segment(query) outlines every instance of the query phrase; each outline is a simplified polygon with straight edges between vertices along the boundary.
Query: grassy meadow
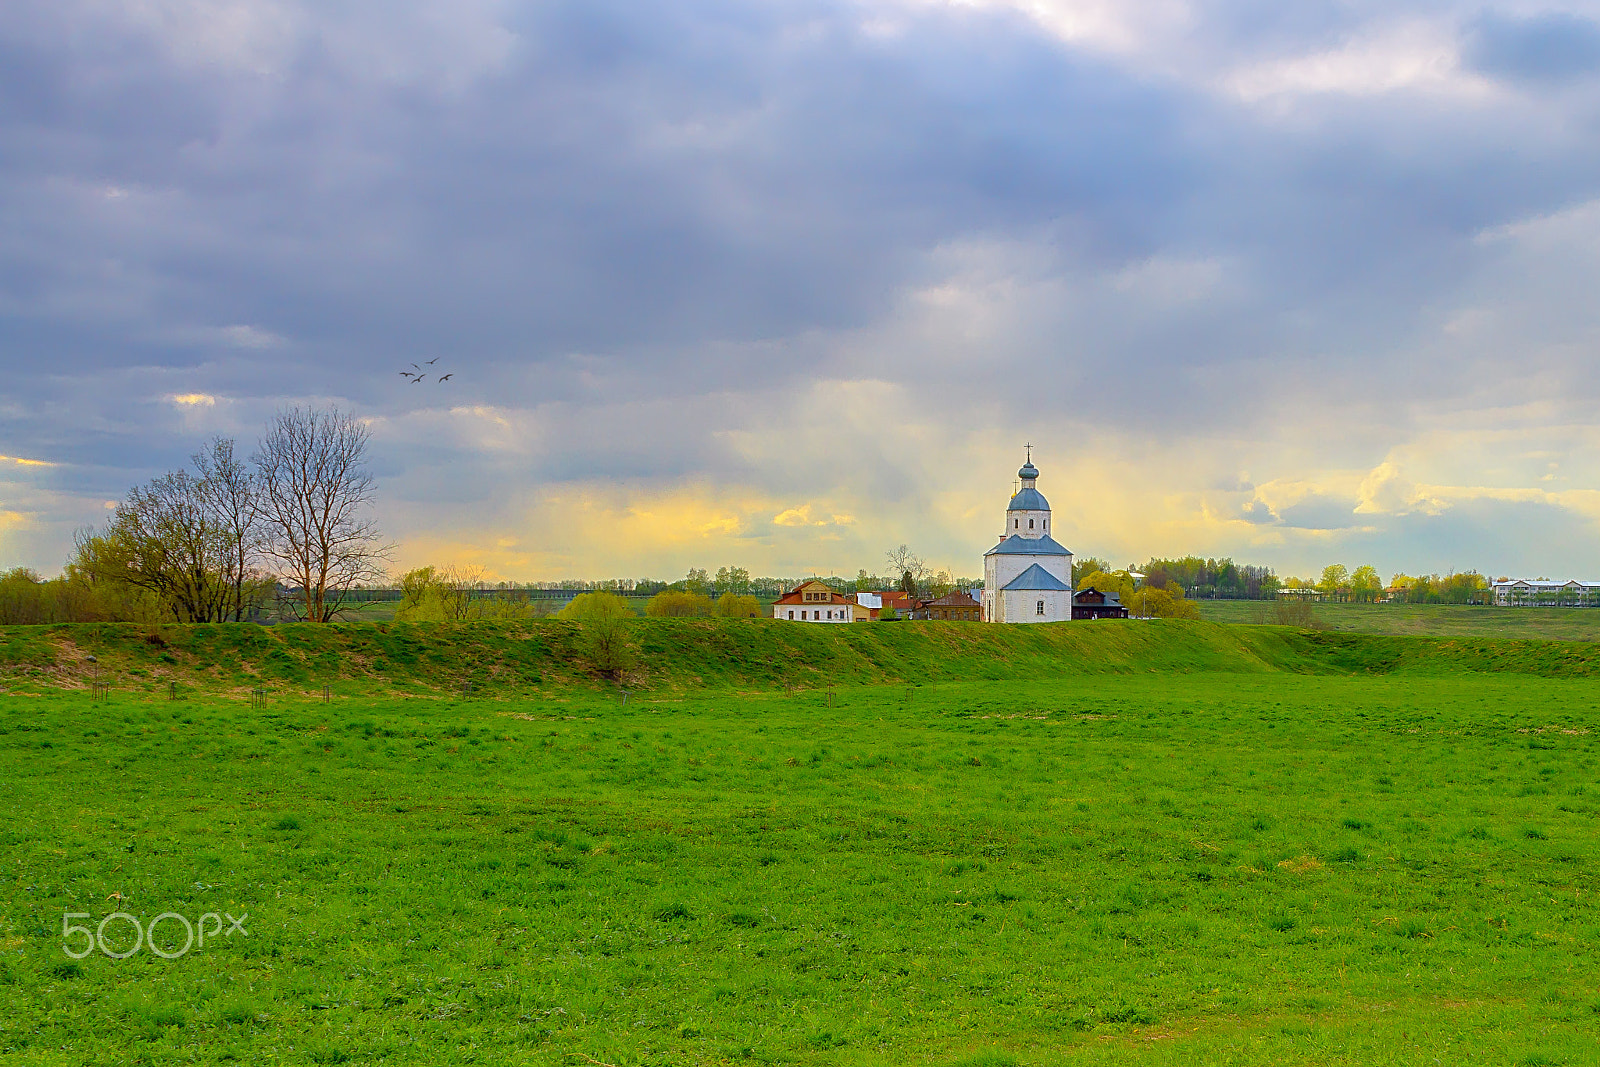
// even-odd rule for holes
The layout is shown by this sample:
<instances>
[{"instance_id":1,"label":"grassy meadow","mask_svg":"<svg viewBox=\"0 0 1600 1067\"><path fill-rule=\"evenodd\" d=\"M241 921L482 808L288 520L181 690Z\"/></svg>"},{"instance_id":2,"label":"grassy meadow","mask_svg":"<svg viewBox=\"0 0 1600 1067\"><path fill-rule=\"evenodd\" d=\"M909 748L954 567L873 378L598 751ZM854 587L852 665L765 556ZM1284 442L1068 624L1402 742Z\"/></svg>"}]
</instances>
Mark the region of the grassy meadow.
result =
<instances>
[{"instance_id":1,"label":"grassy meadow","mask_svg":"<svg viewBox=\"0 0 1600 1067\"><path fill-rule=\"evenodd\" d=\"M12 1063L791 1064L1575 1064L1600 1062L1600 921L1591 892L1597 862L1596 689L1576 651L1567 677L1465 670L1405 644L1298 646L1284 634L1216 670L1196 669L1188 639L1257 629L1171 626L1163 669L1071 673L1051 634L1004 636L1009 677L863 686L847 675L832 689L687 685L706 665L627 699L608 686L541 682L489 700L399 688L310 700L279 686L260 709L218 687L169 701L161 691L115 690L106 702L26 676L0 699L0 1054ZM66 957L62 913L89 913L91 926L116 909L138 916L248 913L247 936L214 939L180 957ZM133 939L122 920L105 931L114 951ZM1548 649L1517 661L1532 670L1556 662ZM159 943L175 952L183 932L169 920Z\"/></svg>"},{"instance_id":2,"label":"grassy meadow","mask_svg":"<svg viewBox=\"0 0 1600 1067\"><path fill-rule=\"evenodd\" d=\"M1506 638L1569 641L1600 641L1600 609L1558 608L1521 608L1436 604L1387 604L1317 603L1312 606L1318 625L1333 631L1376 634L1501 639ZM1203 620L1226 624L1258 624L1272 621L1273 604L1264 602L1211 600L1196 600Z\"/></svg>"}]
</instances>

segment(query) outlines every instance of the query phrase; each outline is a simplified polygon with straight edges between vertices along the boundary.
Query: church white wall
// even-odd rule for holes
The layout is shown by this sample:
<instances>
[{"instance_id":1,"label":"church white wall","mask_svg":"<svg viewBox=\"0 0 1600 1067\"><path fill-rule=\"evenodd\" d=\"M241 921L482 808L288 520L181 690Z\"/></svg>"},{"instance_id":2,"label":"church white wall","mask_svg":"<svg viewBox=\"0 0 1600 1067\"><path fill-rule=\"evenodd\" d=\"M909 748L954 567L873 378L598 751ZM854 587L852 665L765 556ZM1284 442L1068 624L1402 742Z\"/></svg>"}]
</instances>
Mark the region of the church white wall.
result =
<instances>
[{"instance_id":1,"label":"church white wall","mask_svg":"<svg viewBox=\"0 0 1600 1067\"><path fill-rule=\"evenodd\" d=\"M778 620L823 624L851 622L855 613L850 605L820 604L818 605L779 605L774 607L774 618Z\"/></svg>"},{"instance_id":2,"label":"church white wall","mask_svg":"<svg viewBox=\"0 0 1600 1067\"><path fill-rule=\"evenodd\" d=\"M1006 536L1015 535L1031 539L1037 539L1049 534L1050 510L1030 510L1028 511L1008 511L1006 515Z\"/></svg>"},{"instance_id":3,"label":"church white wall","mask_svg":"<svg viewBox=\"0 0 1600 1067\"><path fill-rule=\"evenodd\" d=\"M1001 592L998 596L1001 606L1002 622L1020 624L1071 621L1071 600L1068 591L1039 591L1015 590ZM1039 605L1043 602L1043 614L1039 614Z\"/></svg>"}]
</instances>

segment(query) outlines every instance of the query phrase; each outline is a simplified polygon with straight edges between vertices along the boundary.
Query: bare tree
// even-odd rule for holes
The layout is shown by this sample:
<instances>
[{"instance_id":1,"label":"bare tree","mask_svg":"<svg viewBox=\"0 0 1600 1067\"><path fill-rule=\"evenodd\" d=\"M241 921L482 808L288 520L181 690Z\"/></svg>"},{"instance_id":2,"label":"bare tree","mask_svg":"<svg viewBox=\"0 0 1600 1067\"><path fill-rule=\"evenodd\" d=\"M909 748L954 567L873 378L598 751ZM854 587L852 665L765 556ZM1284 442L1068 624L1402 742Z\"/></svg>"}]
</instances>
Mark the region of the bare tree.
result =
<instances>
[{"instance_id":1,"label":"bare tree","mask_svg":"<svg viewBox=\"0 0 1600 1067\"><path fill-rule=\"evenodd\" d=\"M332 407L325 411L293 409L279 413L269 424L255 459L263 530L261 553L281 582L292 590L291 607L303 621L329 622L339 614L347 591L360 582L382 578L388 550L368 512L374 496L374 481L365 465L370 432L363 422Z\"/></svg>"},{"instance_id":2,"label":"bare tree","mask_svg":"<svg viewBox=\"0 0 1600 1067\"><path fill-rule=\"evenodd\" d=\"M235 621L242 621L259 601L261 580L255 565L261 545L261 505L254 473L236 458L234 440L216 436L207 448L192 457L211 519L222 531L229 546L223 577L231 590L230 611Z\"/></svg>"},{"instance_id":3,"label":"bare tree","mask_svg":"<svg viewBox=\"0 0 1600 1067\"><path fill-rule=\"evenodd\" d=\"M886 553L886 559L893 574L900 576L900 585L902 590L913 596L919 596L929 573L927 563L904 543Z\"/></svg>"},{"instance_id":4,"label":"bare tree","mask_svg":"<svg viewBox=\"0 0 1600 1067\"><path fill-rule=\"evenodd\" d=\"M896 548L886 553L886 559L893 573L898 575L910 572L915 579L921 580L927 573L927 566L924 560L913 552L907 544L901 544Z\"/></svg>"},{"instance_id":5,"label":"bare tree","mask_svg":"<svg viewBox=\"0 0 1600 1067\"><path fill-rule=\"evenodd\" d=\"M194 622L225 621L233 593L224 575L233 550L226 532L213 519L203 481L180 469L133 489L118 507L103 536L84 531L78 538L78 559L100 577L145 590L159 598L177 621Z\"/></svg>"}]
</instances>

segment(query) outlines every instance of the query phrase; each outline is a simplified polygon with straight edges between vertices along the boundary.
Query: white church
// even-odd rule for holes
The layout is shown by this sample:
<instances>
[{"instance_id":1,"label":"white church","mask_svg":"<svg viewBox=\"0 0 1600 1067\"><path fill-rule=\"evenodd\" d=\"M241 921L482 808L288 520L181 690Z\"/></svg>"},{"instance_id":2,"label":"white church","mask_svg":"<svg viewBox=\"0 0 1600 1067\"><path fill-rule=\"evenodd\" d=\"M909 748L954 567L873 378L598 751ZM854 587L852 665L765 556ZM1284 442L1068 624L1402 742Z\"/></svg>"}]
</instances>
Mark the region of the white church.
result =
<instances>
[{"instance_id":1,"label":"white church","mask_svg":"<svg viewBox=\"0 0 1600 1067\"><path fill-rule=\"evenodd\" d=\"M984 554L984 621L996 623L1038 623L1071 620L1073 603L1071 551L1053 539L1050 533L1050 505L1035 486L1039 473L1031 462L1031 447L1025 465L1017 472L1022 486L1012 497L1006 511L1005 530L998 543Z\"/></svg>"}]
</instances>

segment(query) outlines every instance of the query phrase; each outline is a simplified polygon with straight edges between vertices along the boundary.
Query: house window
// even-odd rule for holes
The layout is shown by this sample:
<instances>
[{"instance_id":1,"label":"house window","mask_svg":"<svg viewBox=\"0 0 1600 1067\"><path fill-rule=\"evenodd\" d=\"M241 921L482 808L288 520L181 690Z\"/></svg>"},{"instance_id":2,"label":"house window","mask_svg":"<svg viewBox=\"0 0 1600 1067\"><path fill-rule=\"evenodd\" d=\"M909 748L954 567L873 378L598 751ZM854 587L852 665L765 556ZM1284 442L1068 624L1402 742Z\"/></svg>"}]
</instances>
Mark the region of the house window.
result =
<instances>
[{"instance_id":1,"label":"house window","mask_svg":"<svg viewBox=\"0 0 1600 1067\"><path fill-rule=\"evenodd\" d=\"M1041 599L1042 600L1037 601L1036 608L1036 615L1043 616L1045 613L1045 601Z\"/></svg>"},{"instance_id":2,"label":"house window","mask_svg":"<svg viewBox=\"0 0 1600 1067\"><path fill-rule=\"evenodd\" d=\"M788 616L788 620L794 620L794 611L789 609Z\"/></svg>"}]
</instances>

